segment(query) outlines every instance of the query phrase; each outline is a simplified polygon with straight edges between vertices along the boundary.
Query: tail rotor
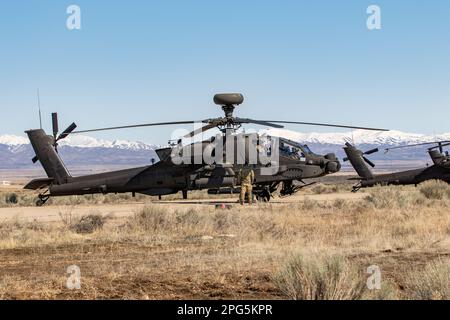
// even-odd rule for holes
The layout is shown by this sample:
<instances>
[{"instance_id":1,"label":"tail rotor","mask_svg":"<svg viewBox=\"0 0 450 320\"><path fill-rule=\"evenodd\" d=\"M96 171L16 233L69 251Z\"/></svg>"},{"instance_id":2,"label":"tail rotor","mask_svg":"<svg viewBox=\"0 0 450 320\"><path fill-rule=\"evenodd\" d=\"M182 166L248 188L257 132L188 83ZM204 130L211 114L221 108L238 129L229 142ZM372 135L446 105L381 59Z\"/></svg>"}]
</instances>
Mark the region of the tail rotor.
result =
<instances>
[{"instance_id":1,"label":"tail rotor","mask_svg":"<svg viewBox=\"0 0 450 320\"><path fill-rule=\"evenodd\" d=\"M78 126L74 123L70 124L62 133L58 135L59 131L58 114L55 112L51 114L52 120L52 126L53 142L53 146L56 152L58 152L58 141L59 141L68 137L77 127ZM36 156L32 158L32 162L35 163L40 159Z\"/></svg>"},{"instance_id":2,"label":"tail rotor","mask_svg":"<svg viewBox=\"0 0 450 320\"><path fill-rule=\"evenodd\" d=\"M70 135L77 127L78 126L74 123L70 124L62 133L58 135L59 131L58 116L56 112L52 114L52 126L54 141L54 145L53 143L56 152L58 152L58 141L64 139Z\"/></svg>"},{"instance_id":3,"label":"tail rotor","mask_svg":"<svg viewBox=\"0 0 450 320\"><path fill-rule=\"evenodd\" d=\"M375 167L375 164L365 156L368 155L378 152L380 150L377 148L371 149L367 151L363 152L357 149L352 145L348 142L346 142L346 144L347 148L351 148L354 149L354 152L358 153L362 158L365 162L373 168ZM349 161L349 159L350 158L346 157L342 159L345 162Z\"/></svg>"}]
</instances>

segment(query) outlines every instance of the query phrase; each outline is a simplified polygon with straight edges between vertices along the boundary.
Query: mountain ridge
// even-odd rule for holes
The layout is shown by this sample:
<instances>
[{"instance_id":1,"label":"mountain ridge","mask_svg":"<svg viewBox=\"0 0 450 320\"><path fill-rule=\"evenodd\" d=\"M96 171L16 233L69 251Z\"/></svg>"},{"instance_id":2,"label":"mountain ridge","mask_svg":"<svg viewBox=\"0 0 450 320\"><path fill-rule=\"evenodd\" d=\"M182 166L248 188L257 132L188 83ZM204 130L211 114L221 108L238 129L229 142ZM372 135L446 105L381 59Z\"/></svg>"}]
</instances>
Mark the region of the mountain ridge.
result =
<instances>
[{"instance_id":1,"label":"mountain ridge","mask_svg":"<svg viewBox=\"0 0 450 320\"><path fill-rule=\"evenodd\" d=\"M158 160L155 150L161 146L137 141L121 140L104 140L86 136L79 135L68 137L60 142L58 149L63 160L69 166L110 165L118 165L126 167L152 164L152 159ZM401 145L405 145L423 142L432 142L438 140L450 140L450 132L437 135L430 135L410 133L405 133L400 131L378 132L372 132L361 130L356 130L351 132L331 133L303 133L289 130L273 128L259 131L259 133L274 136L280 136L309 146L312 151L318 154L334 153L341 159L345 157L342 147L347 141L355 144L364 151L374 148L383 149ZM34 156L34 152L26 137L12 135L0 135L0 169L8 169L27 168L40 165L30 163ZM379 152L370 156L372 160L386 162L391 165L397 161L419 161L424 164L429 161L425 146L413 148L401 149L389 153Z\"/></svg>"},{"instance_id":2,"label":"mountain ridge","mask_svg":"<svg viewBox=\"0 0 450 320\"><path fill-rule=\"evenodd\" d=\"M303 143L328 144L333 144L342 145L346 142L353 142L356 144L371 144L390 145L394 146L412 144L424 142L432 142L442 140L450 140L450 133L445 133L434 135L411 133L393 130L384 132L378 131L356 130L349 132L341 132L323 133L315 132L305 133L284 129L276 129L272 128L259 131L260 134L283 137L295 141ZM99 139L84 135L68 136L66 139L59 142L59 146L67 146L83 148L111 148L141 150L147 150L159 148L160 146L139 141L121 140L111 140ZM0 144L11 146L17 146L29 144L28 138L20 136L4 134L0 136Z\"/></svg>"}]
</instances>

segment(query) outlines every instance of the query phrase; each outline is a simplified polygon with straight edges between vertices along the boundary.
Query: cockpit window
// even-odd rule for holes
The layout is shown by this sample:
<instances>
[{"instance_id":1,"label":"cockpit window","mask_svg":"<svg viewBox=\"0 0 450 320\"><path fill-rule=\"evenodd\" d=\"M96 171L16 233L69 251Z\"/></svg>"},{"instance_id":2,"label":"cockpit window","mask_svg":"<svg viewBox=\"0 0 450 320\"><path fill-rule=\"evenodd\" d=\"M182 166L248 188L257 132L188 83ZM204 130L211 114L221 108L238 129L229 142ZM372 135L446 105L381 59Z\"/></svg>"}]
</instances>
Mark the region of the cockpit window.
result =
<instances>
[{"instance_id":1,"label":"cockpit window","mask_svg":"<svg viewBox=\"0 0 450 320\"><path fill-rule=\"evenodd\" d=\"M307 153L312 154L312 152L307 145L303 145L303 150Z\"/></svg>"},{"instance_id":2,"label":"cockpit window","mask_svg":"<svg viewBox=\"0 0 450 320\"><path fill-rule=\"evenodd\" d=\"M280 144L280 152L290 157L301 161L305 161L306 159L306 154L312 154L311 150L306 146L294 145L296 146L286 143L287 142L283 142L281 143Z\"/></svg>"}]
</instances>

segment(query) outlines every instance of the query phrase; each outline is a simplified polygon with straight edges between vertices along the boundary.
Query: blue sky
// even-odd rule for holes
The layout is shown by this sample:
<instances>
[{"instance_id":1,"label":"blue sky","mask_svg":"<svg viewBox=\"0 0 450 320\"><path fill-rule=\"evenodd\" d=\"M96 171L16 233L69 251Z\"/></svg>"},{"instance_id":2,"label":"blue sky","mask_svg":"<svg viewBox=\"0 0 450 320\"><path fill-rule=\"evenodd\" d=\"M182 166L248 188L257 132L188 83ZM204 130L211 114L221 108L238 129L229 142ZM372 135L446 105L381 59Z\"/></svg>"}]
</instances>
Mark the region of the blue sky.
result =
<instances>
[{"instance_id":1,"label":"blue sky","mask_svg":"<svg viewBox=\"0 0 450 320\"><path fill-rule=\"evenodd\" d=\"M38 127L36 89L40 88L45 128L50 127L50 112L59 111L61 127L75 120L81 129L103 126L149 122L203 119L222 115L222 111L211 102L213 94L219 92L242 92L247 100L236 112L238 116L269 119L327 122L384 127L419 133L450 132L450 1L437 1L235 1L187 0L169 1L60 1L18 1L0 2L0 134L23 134L24 130ZM165 143L174 127L159 127L99 133L96 137L111 139L129 139L155 143ZM372 4L380 5L382 17L382 30L369 31L366 27L366 8ZM82 30L66 29L66 8L72 4L80 5ZM291 126L287 128L299 131L340 131L307 126Z\"/></svg>"}]
</instances>

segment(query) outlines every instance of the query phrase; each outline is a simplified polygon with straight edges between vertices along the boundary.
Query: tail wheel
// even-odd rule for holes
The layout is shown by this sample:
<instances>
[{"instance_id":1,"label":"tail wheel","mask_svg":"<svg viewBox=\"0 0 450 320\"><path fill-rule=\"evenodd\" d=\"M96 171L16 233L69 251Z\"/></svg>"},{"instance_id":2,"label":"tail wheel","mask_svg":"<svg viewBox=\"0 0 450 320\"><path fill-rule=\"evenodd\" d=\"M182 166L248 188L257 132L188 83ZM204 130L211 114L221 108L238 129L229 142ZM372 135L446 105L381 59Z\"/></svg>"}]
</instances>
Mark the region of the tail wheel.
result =
<instances>
[{"instance_id":1,"label":"tail wheel","mask_svg":"<svg viewBox=\"0 0 450 320\"><path fill-rule=\"evenodd\" d=\"M51 196L47 195L39 194L38 196L38 200L35 202L36 206L40 207L44 205L50 197Z\"/></svg>"}]
</instances>

